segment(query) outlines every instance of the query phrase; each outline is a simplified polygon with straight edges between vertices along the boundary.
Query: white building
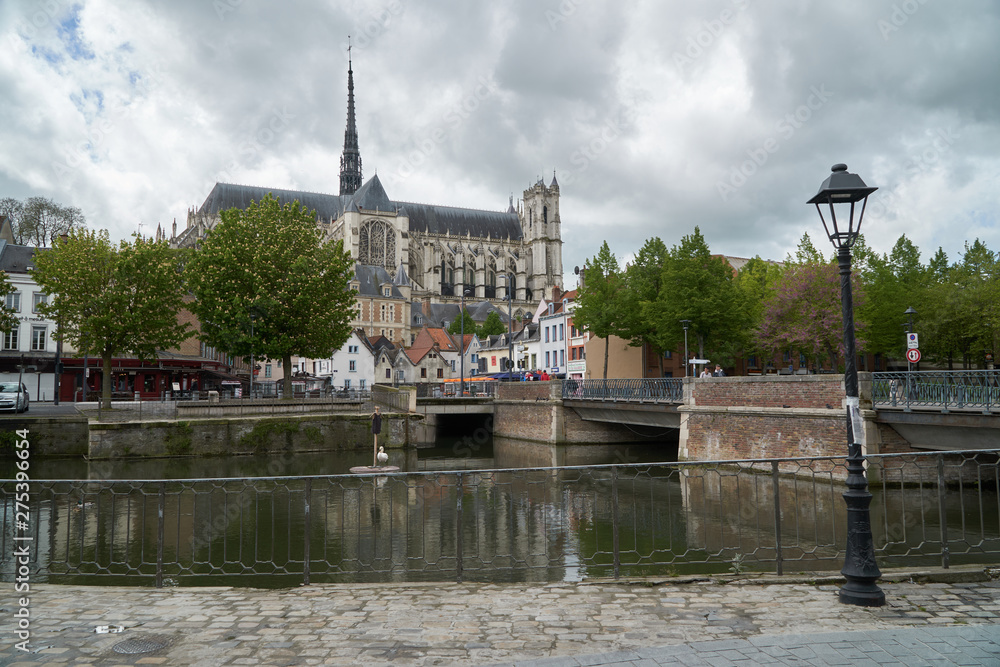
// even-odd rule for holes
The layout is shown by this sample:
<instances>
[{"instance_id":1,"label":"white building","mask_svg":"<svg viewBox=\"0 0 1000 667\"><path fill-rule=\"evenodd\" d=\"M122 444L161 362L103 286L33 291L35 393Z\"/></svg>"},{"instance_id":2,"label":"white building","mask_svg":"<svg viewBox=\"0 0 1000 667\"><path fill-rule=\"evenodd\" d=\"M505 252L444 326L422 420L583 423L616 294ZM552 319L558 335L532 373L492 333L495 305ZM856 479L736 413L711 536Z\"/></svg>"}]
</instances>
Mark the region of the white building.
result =
<instances>
[{"instance_id":1,"label":"white building","mask_svg":"<svg viewBox=\"0 0 1000 667\"><path fill-rule=\"evenodd\" d=\"M8 332L0 333L0 381L17 381L20 376L28 389L31 401L52 400L54 396L56 342L52 339L56 329L56 324L38 312L38 305L47 302L48 295L43 292L28 272L33 266L35 247L13 245L0 235L0 270L6 272L8 281L14 286L14 292L7 295L5 305L19 321L18 325ZM64 354L70 349L65 345Z\"/></svg>"},{"instance_id":2,"label":"white building","mask_svg":"<svg viewBox=\"0 0 1000 667\"><path fill-rule=\"evenodd\" d=\"M312 360L312 375L328 378L330 386L336 389L346 389L369 390L375 382L375 354L362 330L355 329L341 348L333 353L330 359Z\"/></svg>"}]
</instances>

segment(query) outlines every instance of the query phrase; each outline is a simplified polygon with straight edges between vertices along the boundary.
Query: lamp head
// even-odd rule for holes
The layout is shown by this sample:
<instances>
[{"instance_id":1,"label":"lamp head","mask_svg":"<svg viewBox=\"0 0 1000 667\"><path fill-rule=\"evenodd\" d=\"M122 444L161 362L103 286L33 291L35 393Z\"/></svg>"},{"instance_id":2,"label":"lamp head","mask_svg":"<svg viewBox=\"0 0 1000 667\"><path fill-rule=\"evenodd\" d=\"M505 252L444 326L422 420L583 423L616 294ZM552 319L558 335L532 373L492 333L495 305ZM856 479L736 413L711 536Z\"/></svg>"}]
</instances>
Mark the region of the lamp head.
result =
<instances>
[{"instance_id":1,"label":"lamp head","mask_svg":"<svg viewBox=\"0 0 1000 667\"><path fill-rule=\"evenodd\" d=\"M867 186L859 175L847 172L847 164L838 163L831 168L832 172L822 184L818 193L806 203L815 204L828 237L835 248L852 247L858 237L868 197L879 188ZM831 220L829 226L823 214L821 205L829 205ZM863 202L855 224L855 203ZM837 216L838 209L841 213L841 220Z\"/></svg>"}]
</instances>

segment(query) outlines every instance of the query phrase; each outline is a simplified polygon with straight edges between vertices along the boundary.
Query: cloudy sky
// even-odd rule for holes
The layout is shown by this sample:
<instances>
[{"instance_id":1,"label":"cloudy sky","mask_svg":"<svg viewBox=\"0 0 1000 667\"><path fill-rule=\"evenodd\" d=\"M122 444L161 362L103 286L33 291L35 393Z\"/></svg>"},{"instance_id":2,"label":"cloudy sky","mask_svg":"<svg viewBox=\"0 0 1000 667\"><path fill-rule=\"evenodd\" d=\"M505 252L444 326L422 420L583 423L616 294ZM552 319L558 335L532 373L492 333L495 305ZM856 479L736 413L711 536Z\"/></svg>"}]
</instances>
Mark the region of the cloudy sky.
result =
<instances>
[{"instance_id":1,"label":"cloudy sky","mask_svg":"<svg viewBox=\"0 0 1000 667\"><path fill-rule=\"evenodd\" d=\"M91 227L108 228L115 239L185 221L188 209L201 204L216 181L336 193L346 114L347 36L352 36L360 145L365 179L377 171L391 199L501 210L540 177L560 180L564 263L568 274L607 241L623 261L654 235L673 245L698 225L715 253L782 260L806 231L829 253L815 209L805 204L837 161L880 189L870 203L864 229L870 246L885 253L904 232L928 256L940 246L956 261L966 242L978 238L1000 251L1000 3L978 0L753 1L745 0L283 0L4 0L0 5L0 197L45 196L82 209Z\"/></svg>"}]
</instances>

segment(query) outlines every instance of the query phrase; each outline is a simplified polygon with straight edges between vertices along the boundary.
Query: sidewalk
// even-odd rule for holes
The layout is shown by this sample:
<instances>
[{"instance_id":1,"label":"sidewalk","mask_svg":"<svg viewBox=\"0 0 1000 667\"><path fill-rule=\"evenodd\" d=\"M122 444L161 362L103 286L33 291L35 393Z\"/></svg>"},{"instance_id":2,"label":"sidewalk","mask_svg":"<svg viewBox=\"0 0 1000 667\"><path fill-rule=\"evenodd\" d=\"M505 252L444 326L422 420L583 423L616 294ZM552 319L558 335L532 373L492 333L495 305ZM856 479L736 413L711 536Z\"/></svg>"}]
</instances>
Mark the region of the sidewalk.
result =
<instances>
[{"instance_id":1,"label":"sidewalk","mask_svg":"<svg viewBox=\"0 0 1000 667\"><path fill-rule=\"evenodd\" d=\"M1000 665L1000 581L985 580L980 567L978 581L969 581L977 571L946 570L949 583L913 583L907 573L891 573L881 584L888 600L886 607L869 609L838 604L838 583L770 579L779 582L712 580L530 584L426 583L317 585L293 589L173 588L166 589L31 585L31 654L14 649L14 612L18 607L12 584L0 584L0 665L353 665L607 665L649 667L656 665L811 664ZM96 625L126 626L120 634L95 634Z\"/></svg>"}]
</instances>

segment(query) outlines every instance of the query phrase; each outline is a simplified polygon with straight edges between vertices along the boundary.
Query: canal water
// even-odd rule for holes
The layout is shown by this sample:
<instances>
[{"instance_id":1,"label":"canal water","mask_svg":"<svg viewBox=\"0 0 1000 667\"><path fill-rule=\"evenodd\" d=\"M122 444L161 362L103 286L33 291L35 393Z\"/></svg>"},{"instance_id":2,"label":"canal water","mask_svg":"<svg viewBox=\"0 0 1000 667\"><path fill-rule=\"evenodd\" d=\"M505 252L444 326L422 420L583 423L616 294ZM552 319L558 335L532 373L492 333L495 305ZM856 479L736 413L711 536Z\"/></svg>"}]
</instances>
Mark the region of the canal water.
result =
<instances>
[{"instance_id":1,"label":"canal water","mask_svg":"<svg viewBox=\"0 0 1000 667\"><path fill-rule=\"evenodd\" d=\"M842 567L846 528L842 486L824 465L814 473L805 465L797 475L769 474L770 465L676 464L676 437L622 445L552 446L491 438L486 430L470 429L461 434L445 433L427 447L390 451L389 464L401 467L401 473L370 476L347 475L350 466L371 464L371 453L362 451L206 459L174 459L103 462L32 460L32 475L33 483L30 502L34 543L32 581L92 584L286 586L309 582L476 580L491 581L576 581L590 577L643 576L739 571L832 571ZM906 484L873 487L872 522L880 564L939 565L945 552L951 562L996 562L1000 549L1000 517L995 458L962 463L977 484L931 485L939 468L933 459L915 463ZM12 532L16 510L12 483L0 487L0 578L10 582L14 575ZM0 478L11 479L13 471L5 467Z\"/></svg>"}]
</instances>

